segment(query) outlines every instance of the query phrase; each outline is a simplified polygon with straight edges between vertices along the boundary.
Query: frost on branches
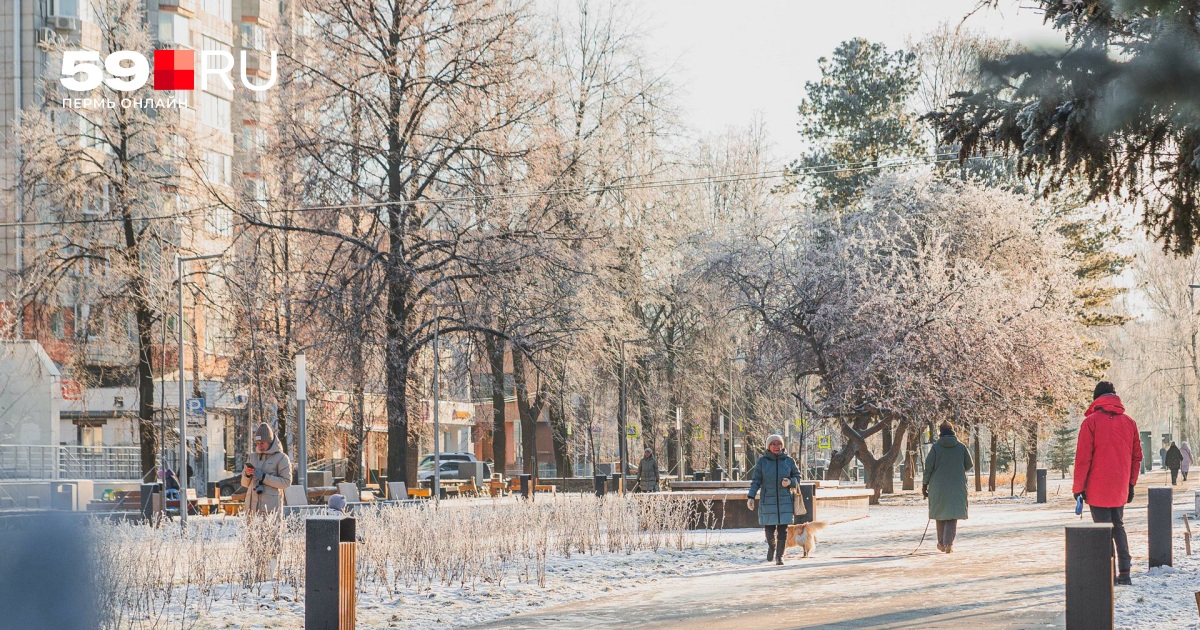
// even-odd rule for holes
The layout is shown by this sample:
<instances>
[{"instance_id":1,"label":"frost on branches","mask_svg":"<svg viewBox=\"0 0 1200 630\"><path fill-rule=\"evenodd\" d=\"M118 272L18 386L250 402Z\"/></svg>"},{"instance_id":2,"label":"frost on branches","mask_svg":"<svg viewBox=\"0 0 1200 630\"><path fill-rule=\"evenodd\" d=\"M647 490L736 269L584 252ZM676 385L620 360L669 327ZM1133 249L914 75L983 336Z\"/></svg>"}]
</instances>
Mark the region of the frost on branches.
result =
<instances>
[{"instance_id":1,"label":"frost on branches","mask_svg":"<svg viewBox=\"0 0 1200 630\"><path fill-rule=\"evenodd\" d=\"M1075 278L1065 247L1048 215L1016 194L971 183L924 178L883 178L872 187L855 210L839 218L808 217L777 242L762 240L732 248L715 265L744 307L756 312L765 328L764 352L773 356L778 370L789 372L797 382L809 376L818 380L813 396L796 395L813 415L835 422L844 439L844 447L834 453L829 469L835 474L856 455L862 461L876 498L889 480L906 435L912 445L922 429L947 420L958 426L978 422L996 431L1021 426L1058 413L1081 388L1076 370L1084 359L1084 341L1073 318ZM872 451L867 438L885 431L884 448Z\"/></svg>"}]
</instances>

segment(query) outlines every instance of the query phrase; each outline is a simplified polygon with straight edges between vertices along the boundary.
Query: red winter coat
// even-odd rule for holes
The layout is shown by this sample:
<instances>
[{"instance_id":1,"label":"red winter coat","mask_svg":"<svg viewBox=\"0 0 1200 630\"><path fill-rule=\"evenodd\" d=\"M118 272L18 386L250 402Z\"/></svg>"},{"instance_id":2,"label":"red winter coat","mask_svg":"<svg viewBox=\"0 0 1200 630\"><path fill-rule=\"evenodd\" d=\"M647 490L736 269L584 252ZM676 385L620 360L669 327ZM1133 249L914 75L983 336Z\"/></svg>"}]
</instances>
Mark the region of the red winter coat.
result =
<instances>
[{"instance_id":1,"label":"red winter coat","mask_svg":"<svg viewBox=\"0 0 1200 630\"><path fill-rule=\"evenodd\" d=\"M1121 507L1126 504L1130 486L1136 483L1143 457L1137 426L1133 420L1124 414L1124 407L1116 394L1108 394L1095 399L1087 411L1085 420L1080 428L1075 460L1073 493L1085 492L1088 505L1098 507Z\"/></svg>"}]
</instances>

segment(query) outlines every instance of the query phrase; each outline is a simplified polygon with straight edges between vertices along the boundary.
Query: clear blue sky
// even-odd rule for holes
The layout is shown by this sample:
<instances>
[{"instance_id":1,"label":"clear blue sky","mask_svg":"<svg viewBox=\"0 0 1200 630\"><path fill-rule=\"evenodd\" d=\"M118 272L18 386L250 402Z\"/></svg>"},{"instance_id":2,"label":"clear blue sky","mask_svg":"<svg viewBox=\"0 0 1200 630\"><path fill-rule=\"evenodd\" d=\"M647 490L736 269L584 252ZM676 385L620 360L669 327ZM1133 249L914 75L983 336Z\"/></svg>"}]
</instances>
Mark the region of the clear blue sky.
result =
<instances>
[{"instance_id":1,"label":"clear blue sky","mask_svg":"<svg viewBox=\"0 0 1200 630\"><path fill-rule=\"evenodd\" d=\"M918 39L946 19L958 22L977 5L974 0L636 0L633 4L644 21L648 48L662 68L673 62L672 80L684 89L679 100L684 122L702 132L717 133L731 126L744 126L757 114L762 116L772 137L778 157L792 159L803 149L796 131L796 109L803 95L803 83L819 77L817 58L829 55L838 43L857 36L901 48L907 38ZM1015 0L1001 0L999 9L982 9L965 23L972 29L1034 45L1058 45L1063 39L1043 24L1041 15L1028 8L1021 8Z\"/></svg>"}]
</instances>

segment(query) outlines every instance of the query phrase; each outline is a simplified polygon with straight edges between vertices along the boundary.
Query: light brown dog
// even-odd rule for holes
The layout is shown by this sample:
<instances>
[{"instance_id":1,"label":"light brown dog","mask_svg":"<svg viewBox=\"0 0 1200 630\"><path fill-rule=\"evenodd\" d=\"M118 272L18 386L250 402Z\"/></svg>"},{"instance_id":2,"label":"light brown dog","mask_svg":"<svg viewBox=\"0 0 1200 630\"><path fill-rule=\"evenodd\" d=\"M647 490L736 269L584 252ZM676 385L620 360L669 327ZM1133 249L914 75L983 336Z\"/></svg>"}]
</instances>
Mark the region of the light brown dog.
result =
<instances>
[{"instance_id":1,"label":"light brown dog","mask_svg":"<svg viewBox=\"0 0 1200 630\"><path fill-rule=\"evenodd\" d=\"M808 557L810 553L814 550L816 543L816 533L825 528L826 524L823 522L811 522L802 524L788 526L786 544L786 548L802 547L804 557Z\"/></svg>"}]
</instances>

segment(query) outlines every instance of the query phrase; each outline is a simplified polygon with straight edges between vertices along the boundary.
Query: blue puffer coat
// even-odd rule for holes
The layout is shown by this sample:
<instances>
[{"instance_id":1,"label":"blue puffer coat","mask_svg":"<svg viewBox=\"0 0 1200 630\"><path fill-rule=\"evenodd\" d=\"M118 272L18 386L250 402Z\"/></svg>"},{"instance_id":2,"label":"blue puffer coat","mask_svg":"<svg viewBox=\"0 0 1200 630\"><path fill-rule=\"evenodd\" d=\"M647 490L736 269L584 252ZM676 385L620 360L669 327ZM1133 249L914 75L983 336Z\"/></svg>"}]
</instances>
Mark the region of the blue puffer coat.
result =
<instances>
[{"instance_id":1,"label":"blue puffer coat","mask_svg":"<svg viewBox=\"0 0 1200 630\"><path fill-rule=\"evenodd\" d=\"M776 455L769 451L758 459L754 467L748 498L754 498L762 490L757 502L759 524L763 526L793 524L794 516L794 504L791 489L798 487L800 479L799 471L793 459L783 452ZM785 477L790 479L791 487L784 487L780 484Z\"/></svg>"}]
</instances>

